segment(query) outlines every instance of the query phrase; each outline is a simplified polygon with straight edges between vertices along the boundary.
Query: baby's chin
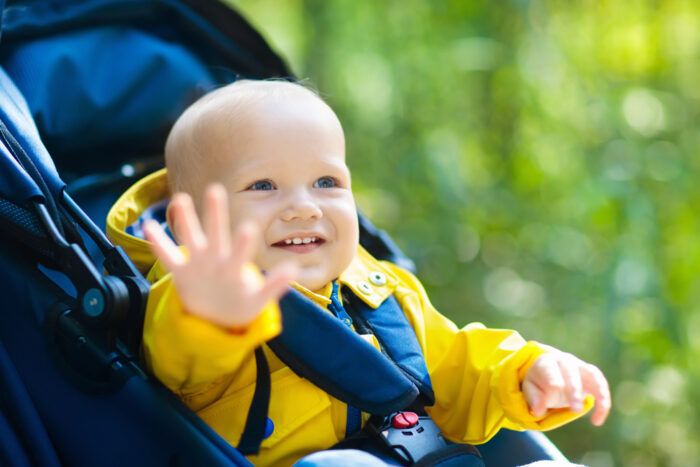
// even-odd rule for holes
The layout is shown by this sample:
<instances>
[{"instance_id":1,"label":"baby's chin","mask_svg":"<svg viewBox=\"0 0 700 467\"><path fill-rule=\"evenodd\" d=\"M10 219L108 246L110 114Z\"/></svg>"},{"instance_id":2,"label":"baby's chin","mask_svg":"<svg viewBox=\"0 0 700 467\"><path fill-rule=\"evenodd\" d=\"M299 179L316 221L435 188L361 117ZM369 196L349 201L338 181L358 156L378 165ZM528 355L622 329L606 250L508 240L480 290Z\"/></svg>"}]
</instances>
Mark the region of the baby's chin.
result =
<instances>
[{"instance_id":1,"label":"baby's chin","mask_svg":"<svg viewBox=\"0 0 700 467\"><path fill-rule=\"evenodd\" d=\"M328 283L334 280L339 276L339 272L334 270L332 271L328 269L315 266L301 266L298 274L295 279L295 282L310 291L317 292L324 288Z\"/></svg>"},{"instance_id":2,"label":"baby's chin","mask_svg":"<svg viewBox=\"0 0 700 467\"><path fill-rule=\"evenodd\" d=\"M298 272L293 281L310 291L317 292L323 289L330 282L336 280L348 265L342 264L304 264L296 263L298 268ZM267 267L261 265L261 269L268 271L278 267L282 263L269 261L270 265Z\"/></svg>"},{"instance_id":3,"label":"baby's chin","mask_svg":"<svg viewBox=\"0 0 700 467\"><path fill-rule=\"evenodd\" d=\"M306 276L302 273L296 280L297 283L310 291L317 292L324 288L327 284L337 277L327 277Z\"/></svg>"}]
</instances>

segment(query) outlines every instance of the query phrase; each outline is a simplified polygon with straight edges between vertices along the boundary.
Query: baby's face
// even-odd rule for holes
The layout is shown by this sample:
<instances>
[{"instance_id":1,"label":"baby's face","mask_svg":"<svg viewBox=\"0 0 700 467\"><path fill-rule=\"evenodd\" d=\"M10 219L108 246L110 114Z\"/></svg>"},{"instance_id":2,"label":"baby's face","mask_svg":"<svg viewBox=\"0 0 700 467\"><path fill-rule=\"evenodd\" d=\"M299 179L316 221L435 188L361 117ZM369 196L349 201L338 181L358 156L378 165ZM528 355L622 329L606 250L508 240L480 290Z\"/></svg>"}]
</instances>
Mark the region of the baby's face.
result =
<instances>
[{"instance_id":1,"label":"baby's face","mask_svg":"<svg viewBox=\"0 0 700 467\"><path fill-rule=\"evenodd\" d=\"M229 194L231 217L234 229L243 219L257 223L261 236L254 261L263 271L285 262L293 262L301 269L297 282L314 292L336 277L349 265L356 252L359 237L356 208L351 189L350 173L345 163L345 146L342 128L332 111L317 98L300 93L271 101L258 102L237 121L235 135L223 128L215 129L214 149L218 167L214 178L223 182Z\"/></svg>"}]
</instances>

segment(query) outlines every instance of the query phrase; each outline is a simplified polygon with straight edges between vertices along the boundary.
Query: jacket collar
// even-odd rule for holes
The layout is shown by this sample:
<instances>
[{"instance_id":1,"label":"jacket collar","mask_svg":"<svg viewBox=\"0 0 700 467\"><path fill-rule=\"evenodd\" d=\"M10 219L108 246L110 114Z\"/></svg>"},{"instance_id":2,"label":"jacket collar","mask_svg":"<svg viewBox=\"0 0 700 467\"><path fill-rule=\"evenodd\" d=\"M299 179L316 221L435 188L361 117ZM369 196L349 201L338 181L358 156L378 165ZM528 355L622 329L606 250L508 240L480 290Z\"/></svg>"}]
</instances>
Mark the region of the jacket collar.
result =
<instances>
[{"instance_id":1,"label":"jacket collar","mask_svg":"<svg viewBox=\"0 0 700 467\"><path fill-rule=\"evenodd\" d=\"M393 294L399 282L398 278L386 267L379 261L370 255L362 246L358 246L358 251L350 265L340 276L339 281L342 285L349 287L353 292L357 296L373 309L379 307L387 298Z\"/></svg>"},{"instance_id":2,"label":"jacket collar","mask_svg":"<svg viewBox=\"0 0 700 467\"><path fill-rule=\"evenodd\" d=\"M357 252L352 262L337 280L341 286L348 287L353 293L370 307L375 309L394 293L399 281L397 277L379 261L370 255L362 246L358 246ZM330 297L332 289L332 283L328 283L320 290L313 292L294 282L293 287L307 297L317 302L326 305L330 304Z\"/></svg>"},{"instance_id":3,"label":"jacket collar","mask_svg":"<svg viewBox=\"0 0 700 467\"><path fill-rule=\"evenodd\" d=\"M129 226L139 221L143 213L151 206L170 197L167 174L164 168L138 181L123 193L107 214L106 230L107 236L114 244L122 246L140 271L145 274L154 265L155 259L149 248L148 242L144 239L135 237L126 232Z\"/></svg>"}]
</instances>

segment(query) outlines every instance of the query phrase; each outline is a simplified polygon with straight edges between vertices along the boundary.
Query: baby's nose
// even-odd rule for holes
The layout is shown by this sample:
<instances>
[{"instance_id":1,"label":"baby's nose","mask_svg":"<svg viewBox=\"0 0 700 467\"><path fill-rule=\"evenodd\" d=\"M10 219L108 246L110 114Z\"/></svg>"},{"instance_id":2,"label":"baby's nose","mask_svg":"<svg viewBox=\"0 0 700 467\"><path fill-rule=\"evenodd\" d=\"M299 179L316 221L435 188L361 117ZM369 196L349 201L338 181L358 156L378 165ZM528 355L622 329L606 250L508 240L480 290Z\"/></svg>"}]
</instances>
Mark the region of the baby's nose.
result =
<instances>
[{"instance_id":1,"label":"baby's nose","mask_svg":"<svg viewBox=\"0 0 700 467\"><path fill-rule=\"evenodd\" d=\"M288 207L284 211L282 215L282 220L289 221L297 219L305 220L312 219L320 219L322 216L322 211L317 203L313 198L307 194L297 194L291 197Z\"/></svg>"}]
</instances>

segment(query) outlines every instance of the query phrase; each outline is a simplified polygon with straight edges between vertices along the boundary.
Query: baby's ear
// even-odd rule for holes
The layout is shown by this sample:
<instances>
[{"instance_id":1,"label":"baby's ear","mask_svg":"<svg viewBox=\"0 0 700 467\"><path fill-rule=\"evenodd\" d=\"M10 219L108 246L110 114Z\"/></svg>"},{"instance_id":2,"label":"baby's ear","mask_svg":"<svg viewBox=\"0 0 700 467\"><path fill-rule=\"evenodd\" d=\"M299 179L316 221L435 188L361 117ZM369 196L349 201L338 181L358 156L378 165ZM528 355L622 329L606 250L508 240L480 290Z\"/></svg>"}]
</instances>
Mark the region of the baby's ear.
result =
<instances>
[{"instance_id":1,"label":"baby's ear","mask_svg":"<svg viewBox=\"0 0 700 467\"><path fill-rule=\"evenodd\" d=\"M179 243L179 241L177 233L177 229L175 223L175 217L173 214L172 203L168 203L166 210L166 221L171 234L174 238L177 243Z\"/></svg>"}]
</instances>

